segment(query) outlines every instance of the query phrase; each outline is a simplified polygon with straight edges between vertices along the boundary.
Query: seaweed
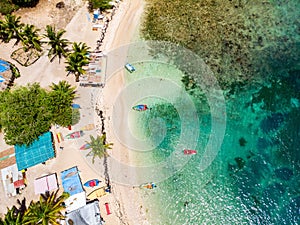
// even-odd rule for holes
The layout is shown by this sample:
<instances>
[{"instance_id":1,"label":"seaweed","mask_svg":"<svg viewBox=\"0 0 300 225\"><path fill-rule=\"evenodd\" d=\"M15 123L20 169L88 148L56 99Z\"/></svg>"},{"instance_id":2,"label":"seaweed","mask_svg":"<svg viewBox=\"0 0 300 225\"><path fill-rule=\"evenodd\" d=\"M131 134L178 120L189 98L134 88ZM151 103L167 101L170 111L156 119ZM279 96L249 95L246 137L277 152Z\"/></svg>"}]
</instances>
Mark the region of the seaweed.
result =
<instances>
[{"instance_id":1,"label":"seaweed","mask_svg":"<svg viewBox=\"0 0 300 225\"><path fill-rule=\"evenodd\" d=\"M243 169L246 163L246 162L243 158L239 157L237 157L233 160L235 160L239 169L239 170Z\"/></svg>"},{"instance_id":2,"label":"seaweed","mask_svg":"<svg viewBox=\"0 0 300 225\"><path fill-rule=\"evenodd\" d=\"M261 82L269 79L273 72L291 67L298 59L297 40L299 36L295 30L291 30L297 24L296 9L299 3L296 1L290 2L284 9L274 2L256 1L234 1L214 0L216 1L204 0L196 1L192 0L180 1L158 0L148 0L146 11L142 27L142 35L147 40L171 41L190 50L199 55L215 74L222 88L232 91L228 94L233 94L239 91L240 87L250 85L255 81ZM201 75L185 73L187 75L195 79ZM153 52L157 53L162 50L158 48L154 48ZM187 60L180 64L190 64ZM292 12L287 16L285 10Z\"/></svg>"},{"instance_id":3,"label":"seaweed","mask_svg":"<svg viewBox=\"0 0 300 225\"><path fill-rule=\"evenodd\" d=\"M247 141L246 142L245 138L241 137L239 140L239 142L240 146L244 147L246 145Z\"/></svg>"}]
</instances>

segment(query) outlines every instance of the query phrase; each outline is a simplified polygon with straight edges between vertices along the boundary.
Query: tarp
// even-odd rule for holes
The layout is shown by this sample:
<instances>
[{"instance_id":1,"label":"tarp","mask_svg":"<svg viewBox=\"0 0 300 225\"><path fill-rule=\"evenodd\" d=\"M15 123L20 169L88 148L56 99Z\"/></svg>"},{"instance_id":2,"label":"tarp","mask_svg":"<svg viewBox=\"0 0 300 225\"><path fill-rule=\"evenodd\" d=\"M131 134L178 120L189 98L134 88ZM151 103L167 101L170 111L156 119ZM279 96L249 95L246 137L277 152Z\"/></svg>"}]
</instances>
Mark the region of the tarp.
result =
<instances>
[{"instance_id":1,"label":"tarp","mask_svg":"<svg viewBox=\"0 0 300 225\"><path fill-rule=\"evenodd\" d=\"M55 173L39 178L38 177L35 181L34 179L34 184L35 194L44 194L45 192L54 190L58 188L57 179L56 174Z\"/></svg>"},{"instance_id":2,"label":"tarp","mask_svg":"<svg viewBox=\"0 0 300 225\"><path fill-rule=\"evenodd\" d=\"M65 201L66 207L66 212L70 212L79 208L85 205L86 205L86 194L83 188L78 171L78 169L76 166L61 172L62 185L64 189L64 191L70 194L70 197Z\"/></svg>"},{"instance_id":3,"label":"tarp","mask_svg":"<svg viewBox=\"0 0 300 225\"><path fill-rule=\"evenodd\" d=\"M64 201L65 202L66 212L69 213L82 207L86 205L86 194L85 192L82 192L78 193L69 197L69 198Z\"/></svg>"},{"instance_id":4,"label":"tarp","mask_svg":"<svg viewBox=\"0 0 300 225\"><path fill-rule=\"evenodd\" d=\"M79 175L77 167L76 166L61 172L62 186L63 184L64 191L69 193L70 195L71 196L79 193L84 192L83 188Z\"/></svg>"},{"instance_id":5,"label":"tarp","mask_svg":"<svg viewBox=\"0 0 300 225\"><path fill-rule=\"evenodd\" d=\"M99 201L97 200L94 201L89 203L82 207L72 211L72 212L66 214L66 218L65 220L67 225L75 224L79 224L84 225L82 224L95 225L100 225L104 224L100 214ZM72 221L73 223L69 222Z\"/></svg>"},{"instance_id":6,"label":"tarp","mask_svg":"<svg viewBox=\"0 0 300 225\"><path fill-rule=\"evenodd\" d=\"M25 145L15 145L15 155L18 168L19 172L20 171L44 162L55 156L54 151L52 140L52 136L51 132L47 132L42 135L30 145L29 146Z\"/></svg>"}]
</instances>

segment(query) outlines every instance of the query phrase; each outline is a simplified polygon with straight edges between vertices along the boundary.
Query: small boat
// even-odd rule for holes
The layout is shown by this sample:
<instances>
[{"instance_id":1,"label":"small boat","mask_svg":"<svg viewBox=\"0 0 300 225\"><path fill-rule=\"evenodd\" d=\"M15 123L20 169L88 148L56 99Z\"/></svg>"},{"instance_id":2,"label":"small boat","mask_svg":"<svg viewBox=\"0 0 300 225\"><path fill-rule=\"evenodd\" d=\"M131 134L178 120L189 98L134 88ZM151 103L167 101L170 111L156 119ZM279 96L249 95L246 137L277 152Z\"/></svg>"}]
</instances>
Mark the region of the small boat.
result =
<instances>
[{"instance_id":1,"label":"small boat","mask_svg":"<svg viewBox=\"0 0 300 225\"><path fill-rule=\"evenodd\" d=\"M184 155L192 155L197 154L197 151L195 150L188 149L184 149L183 153L184 151Z\"/></svg>"},{"instance_id":2,"label":"small boat","mask_svg":"<svg viewBox=\"0 0 300 225\"><path fill-rule=\"evenodd\" d=\"M148 105L142 104L134 106L133 105L132 109L138 111L147 111L145 110L150 109L146 106Z\"/></svg>"},{"instance_id":3,"label":"small boat","mask_svg":"<svg viewBox=\"0 0 300 225\"><path fill-rule=\"evenodd\" d=\"M126 69L131 73L135 71L135 69L131 64L127 63L125 66Z\"/></svg>"},{"instance_id":4,"label":"small boat","mask_svg":"<svg viewBox=\"0 0 300 225\"><path fill-rule=\"evenodd\" d=\"M67 139L73 139L78 138L84 135L83 131L76 131L67 135L66 136Z\"/></svg>"},{"instance_id":5,"label":"small boat","mask_svg":"<svg viewBox=\"0 0 300 225\"><path fill-rule=\"evenodd\" d=\"M157 187L155 183L153 182L149 182L151 183L148 183L140 185L141 188L146 189L153 189Z\"/></svg>"},{"instance_id":6,"label":"small boat","mask_svg":"<svg viewBox=\"0 0 300 225\"><path fill-rule=\"evenodd\" d=\"M97 179L94 179L90 180L85 183L84 184L85 187L93 187L98 186L101 181L100 181Z\"/></svg>"},{"instance_id":7,"label":"small boat","mask_svg":"<svg viewBox=\"0 0 300 225\"><path fill-rule=\"evenodd\" d=\"M86 150L91 148L90 144L87 143L83 145L80 147L80 150Z\"/></svg>"},{"instance_id":8,"label":"small boat","mask_svg":"<svg viewBox=\"0 0 300 225\"><path fill-rule=\"evenodd\" d=\"M84 131L89 131L95 129L95 125L93 124L88 124L84 126L80 129Z\"/></svg>"},{"instance_id":9,"label":"small boat","mask_svg":"<svg viewBox=\"0 0 300 225\"><path fill-rule=\"evenodd\" d=\"M87 198L90 200L95 200L93 199L99 198L109 193L105 190L105 187L100 187L102 188L99 188L93 191L89 194L88 194Z\"/></svg>"}]
</instances>

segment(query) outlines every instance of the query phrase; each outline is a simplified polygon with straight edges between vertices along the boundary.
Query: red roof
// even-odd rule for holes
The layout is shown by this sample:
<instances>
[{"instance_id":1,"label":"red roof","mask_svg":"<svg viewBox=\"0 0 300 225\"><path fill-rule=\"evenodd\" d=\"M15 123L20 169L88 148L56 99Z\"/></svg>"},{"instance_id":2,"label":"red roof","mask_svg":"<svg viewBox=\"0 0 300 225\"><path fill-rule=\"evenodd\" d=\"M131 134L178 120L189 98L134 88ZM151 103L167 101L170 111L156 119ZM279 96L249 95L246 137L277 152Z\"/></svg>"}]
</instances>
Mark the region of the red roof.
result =
<instances>
[{"instance_id":1,"label":"red roof","mask_svg":"<svg viewBox=\"0 0 300 225\"><path fill-rule=\"evenodd\" d=\"M14 188L18 188L24 185L24 179L20 180L18 180L14 182Z\"/></svg>"}]
</instances>

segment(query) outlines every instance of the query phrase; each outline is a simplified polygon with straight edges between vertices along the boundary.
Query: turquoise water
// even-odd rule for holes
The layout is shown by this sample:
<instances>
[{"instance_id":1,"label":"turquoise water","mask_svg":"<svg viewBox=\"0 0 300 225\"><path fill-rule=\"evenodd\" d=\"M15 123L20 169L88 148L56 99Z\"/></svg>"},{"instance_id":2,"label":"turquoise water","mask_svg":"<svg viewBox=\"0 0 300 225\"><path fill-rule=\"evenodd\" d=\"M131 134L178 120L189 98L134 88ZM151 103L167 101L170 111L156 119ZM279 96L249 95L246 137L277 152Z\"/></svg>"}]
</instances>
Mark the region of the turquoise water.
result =
<instances>
[{"instance_id":1,"label":"turquoise water","mask_svg":"<svg viewBox=\"0 0 300 225\"><path fill-rule=\"evenodd\" d=\"M286 108L284 113L280 112L276 113L260 109L256 104L250 105L251 91L236 96L235 100L227 100L227 107L228 118L225 137L219 154L210 167L203 171L199 171L199 162L201 158L201 150L206 143L210 132L210 124L211 118L207 115L200 115L202 122L199 127L201 135L197 148L198 154L181 170L168 179L158 184L159 188L146 199L150 208L149 215L152 224L295 224L299 223L300 190L299 171L300 167L299 146L299 108L293 106ZM167 157L172 148L173 137L180 134L180 130L175 130L166 135L165 139L153 153L159 159ZM168 126L177 125L179 119L174 111L168 119ZM169 107L168 111L172 110L169 104L153 106L159 111L162 107ZM157 116L153 109L153 116Z\"/></svg>"},{"instance_id":2,"label":"turquoise water","mask_svg":"<svg viewBox=\"0 0 300 225\"><path fill-rule=\"evenodd\" d=\"M253 52L257 62L257 73L264 74L261 82L241 88L237 88L235 93L226 96L226 130L222 144L216 157L208 168L202 171L199 167L212 129L212 118L209 105L205 99L197 97L196 93L191 94L200 123L188 124L199 131L196 149L198 153L190 158L187 164L179 170L174 170L174 174L164 180L158 182L158 188L150 191L146 190L143 194L143 198L146 202L146 212L151 224L173 225L208 224L300 224L300 137L300 115L299 111L300 103L299 18L299 10L293 10L293 16L285 6L289 1L272 1L278 4L278 14L286 21L290 19L294 21L289 23L290 27L278 25L278 30L272 31L282 38L277 38L275 42L257 52ZM152 100L141 99L140 103L146 103L151 105L151 110L138 116L137 123L141 124L140 129L144 136L157 145L151 152L150 160L158 162L166 160L177 150L175 145L179 142L182 129L182 122L180 114L174 104L164 100L154 100L152 95ZM154 74L169 80L170 76L165 72L171 69L157 63L149 62L144 65L133 63L137 68L136 76L150 76ZM164 125L164 139L158 144L152 128L148 125L156 118L160 118ZM173 96L178 98L178 106L184 106L184 102L180 102L179 96ZM229 89L223 92L228 93Z\"/></svg>"},{"instance_id":3,"label":"turquoise water","mask_svg":"<svg viewBox=\"0 0 300 225\"><path fill-rule=\"evenodd\" d=\"M191 96L193 102L197 110L199 134L196 149L198 153L191 158L182 169L175 168L171 176L166 176L164 180L155 180L158 184L158 188L152 191L146 190L142 195L147 207L147 214L152 224L295 224L299 224L300 188L299 169L300 171L299 136L300 115L299 111L300 87L300 73L293 70L288 76L280 77L276 83L258 84L247 88L226 99L226 132L217 156L208 168L201 170L199 166L205 153L205 149L212 131L212 117L209 104L205 99ZM149 146L153 143L154 148L146 154L141 154L139 161L144 165L167 161L174 152L178 152L177 145L180 141L183 123L180 112L182 106L183 110L190 110L185 107L186 103L180 98L180 93L172 95L176 104L160 97L161 92L149 97L142 97L136 104L147 104L152 109L141 113L133 112L136 116L140 136L146 138ZM175 70L164 64L150 62L141 64L135 64L137 71L129 82L148 76L154 68L161 71L160 75L163 79L168 78L167 70L174 74ZM192 129L196 125L189 122L188 126ZM178 160L186 156L177 154ZM152 122L159 118L158 125ZM197 96L197 90L192 94ZM143 84L146 91L147 84ZM165 174L165 169L160 172ZM172 168L172 164L167 165Z\"/></svg>"}]
</instances>

